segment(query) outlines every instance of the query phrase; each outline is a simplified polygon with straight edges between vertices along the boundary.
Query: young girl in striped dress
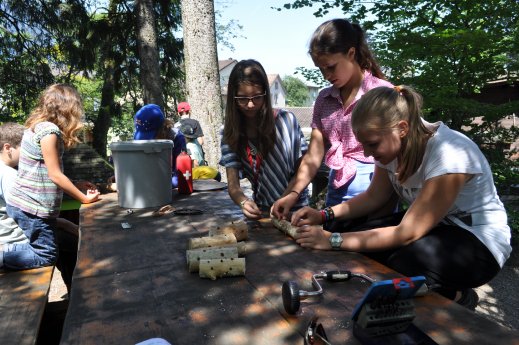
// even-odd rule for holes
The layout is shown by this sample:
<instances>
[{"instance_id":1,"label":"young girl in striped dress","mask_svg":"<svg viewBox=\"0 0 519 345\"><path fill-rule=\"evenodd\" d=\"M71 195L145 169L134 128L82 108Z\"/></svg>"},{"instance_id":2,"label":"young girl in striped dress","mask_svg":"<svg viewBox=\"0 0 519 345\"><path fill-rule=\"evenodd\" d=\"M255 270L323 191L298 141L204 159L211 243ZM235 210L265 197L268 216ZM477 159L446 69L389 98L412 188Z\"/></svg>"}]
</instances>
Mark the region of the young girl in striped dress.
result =
<instances>
[{"instance_id":1,"label":"young girl in striped dress","mask_svg":"<svg viewBox=\"0 0 519 345\"><path fill-rule=\"evenodd\" d=\"M4 253L4 264L8 264L11 269L25 269L51 265L56 263L58 251L54 232L57 226L56 220L59 214L63 192L84 203L91 203L98 199L99 193L93 184L86 186L88 190L86 194L79 190L63 173L63 167L62 156L65 148L69 148L78 142L77 133L81 127L81 118L84 112L80 95L72 86L61 84L53 84L46 89L40 97L38 104L26 122L26 129L22 139L18 172L7 206L7 213L23 230L30 242L11 246L8 253Z\"/></svg>"}]
</instances>

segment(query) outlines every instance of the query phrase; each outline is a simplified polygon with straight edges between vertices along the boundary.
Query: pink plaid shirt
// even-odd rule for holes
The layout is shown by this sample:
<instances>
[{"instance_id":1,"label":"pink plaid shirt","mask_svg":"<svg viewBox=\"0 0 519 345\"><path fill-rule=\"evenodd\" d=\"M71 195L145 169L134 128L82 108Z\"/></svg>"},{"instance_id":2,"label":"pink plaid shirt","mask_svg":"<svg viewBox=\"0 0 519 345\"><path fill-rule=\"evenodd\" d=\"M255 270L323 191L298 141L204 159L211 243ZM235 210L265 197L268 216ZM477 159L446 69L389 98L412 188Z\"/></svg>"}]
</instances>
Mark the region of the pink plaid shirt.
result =
<instances>
[{"instance_id":1,"label":"pink plaid shirt","mask_svg":"<svg viewBox=\"0 0 519 345\"><path fill-rule=\"evenodd\" d=\"M393 85L387 81L374 77L370 72L365 71L362 84L353 102L345 110L340 95L340 90L332 86L322 90L314 103L313 117L311 126L320 130L325 138L325 146L330 147L325 155L325 164L332 169L336 170L335 178L332 182L332 186L336 189L347 183L356 174L356 166L355 161L369 163L373 163L372 157L365 157L363 153L363 149L360 143L356 139L352 131L351 124L351 114L354 107L362 95L371 89L381 86L393 87Z\"/></svg>"}]
</instances>

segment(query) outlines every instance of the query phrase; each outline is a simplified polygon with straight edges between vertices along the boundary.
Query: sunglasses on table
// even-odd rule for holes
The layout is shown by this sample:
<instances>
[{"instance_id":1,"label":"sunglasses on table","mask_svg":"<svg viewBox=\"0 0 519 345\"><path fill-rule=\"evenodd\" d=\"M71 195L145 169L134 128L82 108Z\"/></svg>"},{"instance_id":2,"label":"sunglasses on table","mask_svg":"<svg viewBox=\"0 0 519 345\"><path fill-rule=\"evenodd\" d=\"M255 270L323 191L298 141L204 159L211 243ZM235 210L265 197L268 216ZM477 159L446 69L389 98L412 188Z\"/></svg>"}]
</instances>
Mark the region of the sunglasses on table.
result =
<instances>
[{"instance_id":1,"label":"sunglasses on table","mask_svg":"<svg viewBox=\"0 0 519 345\"><path fill-rule=\"evenodd\" d=\"M306 329L304 340L304 345L332 345L328 340L322 324L317 322L318 317L313 317Z\"/></svg>"}]
</instances>

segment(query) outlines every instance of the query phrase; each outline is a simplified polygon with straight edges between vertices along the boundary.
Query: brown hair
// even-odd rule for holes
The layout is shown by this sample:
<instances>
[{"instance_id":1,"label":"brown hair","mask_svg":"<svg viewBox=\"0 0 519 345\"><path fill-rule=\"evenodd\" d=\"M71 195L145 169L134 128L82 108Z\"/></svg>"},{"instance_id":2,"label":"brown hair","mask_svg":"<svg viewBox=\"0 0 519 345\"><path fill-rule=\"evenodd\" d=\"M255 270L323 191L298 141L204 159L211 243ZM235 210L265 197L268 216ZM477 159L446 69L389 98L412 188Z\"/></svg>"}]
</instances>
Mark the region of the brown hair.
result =
<instances>
[{"instance_id":1,"label":"brown hair","mask_svg":"<svg viewBox=\"0 0 519 345\"><path fill-rule=\"evenodd\" d=\"M17 123L11 122L6 122L0 126L0 152L2 151L5 144L10 144L14 149L20 146L25 128L23 125Z\"/></svg>"},{"instance_id":2,"label":"brown hair","mask_svg":"<svg viewBox=\"0 0 519 345\"><path fill-rule=\"evenodd\" d=\"M309 46L309 53L314 61L319 56L325 54L337 54L335 53L347 54L353 46L355 49L355 58L361 69L370 71L373 76L382 79L386 79L368 46L364 32L358 24L353 24L345 19L334 19L322 23L314 32L311 38Z\"/></svg>"},{"instance_id":3,"label":"brown hair","mask_svg":"<svg viewBox=\"0 0 519 345\"><path fill-rule=\"evenodd\" d=\"M62 137L65 148L69 148L76 144L79 140L77 136L78 131L82 128L81 119L84 113L81 96L75 88L66 84L54 84L44 89L40 97L37 105L24 125L33 130L36 124L47 121L53 123L58 126L62 133Z\"/></svg>"},{"instance_id":4,"label":"brown hair","mask_svg":"<svg viewBox=\"0 0 519 345\"><path fill-rule=\"evenodd\" d=\"M353 110L351 122L354 133L358 132L360 129L379 130L391 130L395 128L399 121L403 120L407 122L409 126L408 134L402 140L402 148L399 156L398 179L401 184L416 172L422 162L427 142L427 138L431 136L432 132L426 128L421 118L422 97L410 87L401 85L393 88L387 87L378 87L371 90L363 95Z\"/></svg>"},{"instance_id":5,"label":"brown hair","mask_svg":"<svg viewBox=\"0 0 519 345\"><path fill-rule=\"evenodd\" d=\"M158 130L155 139L171 139L171 130L174 126L174 125L172 121L168 119L164 119L164 121L161 126Z\"/></svg>"},{"instance_id":6,"label":"brown hair","mask_svg":"<svg viewBox=\"0 0 519 345\"><path fill-rule=\"evenodd\" d=\"M225 113L223 141L235 152L244 159L246 157L247 137L245 127L245 122L239 108L236 103L235 97L240 84L246 84L258 86L262 88L266 95L262 106L259 110L258 135L258 144L257 148L261 156L266 158L268 154L274 147L275 129L275 121L272 108L269 83L265 71L260 63L253 59L239 61L234 67L229 77L226 109Z\"/></svg>"}]
</instances>

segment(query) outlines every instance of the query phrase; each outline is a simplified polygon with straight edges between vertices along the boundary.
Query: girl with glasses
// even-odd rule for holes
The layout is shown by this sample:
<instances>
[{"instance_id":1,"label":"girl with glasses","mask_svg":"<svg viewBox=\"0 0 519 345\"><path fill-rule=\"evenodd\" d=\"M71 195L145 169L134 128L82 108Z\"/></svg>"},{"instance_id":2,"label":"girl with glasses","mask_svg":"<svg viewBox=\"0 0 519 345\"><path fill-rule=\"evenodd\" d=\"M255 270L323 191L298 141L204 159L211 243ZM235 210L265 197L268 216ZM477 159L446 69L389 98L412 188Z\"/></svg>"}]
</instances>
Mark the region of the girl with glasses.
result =
<instances>
[{"instance_id":1,"label":"girl with glasses","mask_svg":"<svg viewBox=\"0 0 519 345\"><path fill-rule=\"evenodd\" d=\"M225 166L228 182L228 192L233 201L241 207L243 213L247 218L255 220L262 218L276 200L284 195L289 182L296 172L300 159L308 148L299 124L293 114L283 110L276 111L272 108L268 78L261 64L254 60L242 60L235 65L229 77L227 100L221 149L222 155L220 164ZM294 209L299 208L308 204L306 188L291 194L296 194ZM252 197L246 196L240 185L241 174L250 181L252 188Z\"/></svg>"}]
</instances>

